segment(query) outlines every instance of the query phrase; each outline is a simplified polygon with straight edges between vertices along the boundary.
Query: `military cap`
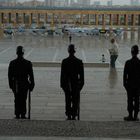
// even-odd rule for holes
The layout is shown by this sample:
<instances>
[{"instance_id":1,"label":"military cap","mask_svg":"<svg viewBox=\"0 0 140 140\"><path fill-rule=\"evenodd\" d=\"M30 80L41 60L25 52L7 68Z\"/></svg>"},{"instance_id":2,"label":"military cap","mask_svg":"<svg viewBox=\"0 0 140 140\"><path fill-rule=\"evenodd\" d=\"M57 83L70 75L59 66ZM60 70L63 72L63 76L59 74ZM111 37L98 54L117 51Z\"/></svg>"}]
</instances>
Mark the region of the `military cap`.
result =
<instances>
[{"instance_id":1,"label":"military cap","mask_svg":"<svg viewBox=\"0 0 140 140\"><path fill-rule=\"evenodd\" d=\"M70 44L68 47L68 52L73 53L75 53L75 48L74 44Z\"/></svg>"},{"instance_id":2,"label":"military cap","mask_svg":"<svg viewBox=\"0 0 140 140\"><path fill-rule=\"evenodd\" d=\"M16 52L18 55L24 54L24 50L22 46L18 46Z\"/></svg>"},{"instance_id":3,"label":"military cap","mask_svg":"<svg viewBox=\"0 0 140 140\"><path fill-rule=\"evenodd\" d=\"M132 46L131 51L133 54L138 54L139 50L138 46L137 45L133 45L135 46Z\"/></svg>"}]
</instances>

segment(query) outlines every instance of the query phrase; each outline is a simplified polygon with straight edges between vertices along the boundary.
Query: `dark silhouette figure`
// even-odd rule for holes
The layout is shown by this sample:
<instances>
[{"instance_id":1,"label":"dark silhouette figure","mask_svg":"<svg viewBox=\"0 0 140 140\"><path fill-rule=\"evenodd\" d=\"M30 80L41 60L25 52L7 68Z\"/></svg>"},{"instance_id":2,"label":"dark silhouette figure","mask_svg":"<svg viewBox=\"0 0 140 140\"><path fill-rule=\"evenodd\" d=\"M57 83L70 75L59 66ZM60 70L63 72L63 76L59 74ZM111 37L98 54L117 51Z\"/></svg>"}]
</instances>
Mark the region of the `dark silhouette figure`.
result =
<instances>
[{"instance_id":1,"label":"dark silhouette figure","mask_svg":"<svg viewBox=\"0 0 140 140\"><path fill-rule=\"evenodd\" d=\"M72 40L72 36L70 34L69 38L69 42L71 45Z\"/></svg>"},{"instance_id":2,"label":"dark silhouette figure","mask_svg":"<svg viewBox=\"0 0 140 140\"><path fill-rule=\"evenodd\" d=\"M26 117L26 102L28 90L32 91L34 87L34 77L33 73L32 64L31 62L23 58L24 52L23 48L22 46L18 46L17 49L16 54L17 52L17 57L16 59L11 61L9 65L8 74L9 84L10 90L11 88L14 94L15 100L15 111L16 119L23 118L21 119L25 119Z\"/></svg>"},{"instance_id":3,"label":"dark silhouette figure","mask_svg":"<svg viewBox=\"0 0 140 140\"><path fill-rule=\"evenodd\" d=\"M139 120L138 117L139 107L139 103L140 81L140 61L137 56L138 52L139 52L138 47L139 46L136 45L132 46L131 51L132 57L131 59L126 61L124 69L123 80L123 84L127 92L127 109L129 114L126 118L125 116L124 119L126 121L135 121Z\"/></svg>"},{"instance_id":4,"label":"dark silhouette figure","mask_svg":"<svg viewBox=\"0 0 140 140\"><path fill-rule=\"evenodd\" d=\"M104 54L102 54L102 60L101 58L102 63L105 63L106 60Z\"/></svg>"},{"instance_id":5,"label":"dark silhouette figure","mask_svg":"<svg viewBox=\"0 0 140 140\"><path fill-rule=\"evenodd\" d=\"M65 93L66 111L66 115L68 120L75 120L77 115L78 115L78 110L80 98L80 92L83 87L84 83L84 71L83 64L82 60L79 59L74 56L75 50L74 45L72 44L70 44L68 48L69 57L68 57L62 61L61 70L61 87L64 91Z\"/></svg>"}]
</instances>

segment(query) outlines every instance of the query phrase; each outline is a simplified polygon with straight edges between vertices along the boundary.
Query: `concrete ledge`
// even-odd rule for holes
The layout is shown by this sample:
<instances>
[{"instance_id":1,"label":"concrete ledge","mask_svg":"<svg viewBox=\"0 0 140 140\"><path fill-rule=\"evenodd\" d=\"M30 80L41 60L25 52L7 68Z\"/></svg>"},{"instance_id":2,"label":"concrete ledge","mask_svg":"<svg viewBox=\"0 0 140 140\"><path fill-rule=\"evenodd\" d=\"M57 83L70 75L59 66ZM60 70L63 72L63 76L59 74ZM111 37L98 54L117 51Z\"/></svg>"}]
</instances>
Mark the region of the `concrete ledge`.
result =
<instances>
[{"instance_id":1,"label":"concrete ledge","mask_svg":"<svg viewBox=\"0 0 140 140\"><path fill-rule=\"evenodd\" d=\"M121 138L125 139L129 138L133 139L134 138L140 139L140 126L138 122L132 122L114 121L94 122L93 120L92 122L88 121L62 121L42 120L0 120L0 137L3 136L26 136L33 137L31 136L42 137L40 136L46 137L50 137L54 136L59 137L88 137L92 138L90 137L117 138Z\"/></svg>"},{"instance_id":2,"label":"concrete ledge","mask_svg":"<svg viewBox=\"0 0 140 140\"><path fill-rule=\"evenodd\" d=\"M34 68L35 67L61 67L61 63L59 62L32 62ZM109 67L109 63L84 63L84 67L103 67L104 68Z\"/></svg>"},{"instance_id":3,"label":"concrete ledge","mask_svg":"<svg viewBox=\"0 0 140 140\"><path fill-rule=\"evenodd\" d=\"M61 63L59 62L33 62L32 61L33 67L61 67ZM105 68L109 67L109 63L84 63L84 67L90 68L91 66L91 68L94 67ZM8 68L9 64L7 63L2 63L4 64L0 64L0 68Z\"/></svg>"},{"instance_id":4,"label":"concrete ledge","mask_svg":"<svg viewBox=\"0 0 140 140\"><path fill-rule=\"evenodd\" d=\"M109 67L110 64L108 63L84 63L84 67L103 67L104 68Z\"/></svg>"}]
</instances>

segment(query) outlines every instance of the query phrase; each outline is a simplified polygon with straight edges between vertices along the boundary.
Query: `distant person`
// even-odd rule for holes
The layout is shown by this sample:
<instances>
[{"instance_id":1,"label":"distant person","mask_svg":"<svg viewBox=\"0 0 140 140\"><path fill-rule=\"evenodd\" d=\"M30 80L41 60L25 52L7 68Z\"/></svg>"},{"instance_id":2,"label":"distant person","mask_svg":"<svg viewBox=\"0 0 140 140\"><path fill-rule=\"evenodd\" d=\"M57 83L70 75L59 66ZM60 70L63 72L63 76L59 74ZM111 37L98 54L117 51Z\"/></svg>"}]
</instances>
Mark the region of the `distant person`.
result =
<instances>
[{"instance_id":1,"label":"distant person","mask_svg":"<svg viewBox=\"0 0 140 140\"><path fill-rule=\"evenodd\" d=\"M70 34L69 38L69 42L71 45L72 40L72 36Z\"/></svg>"},{"instance_id":2,"label":"distant person","mask_svg":"<svg viewBox=\"0 0 140 140\"><path fill-rule=\"evenodd\" d=\"M140 87L140 61L138 57L137 57L139 50L137 45L133 45L135 46L132 46L131 51L132 57L131 59L126 61L124 69L123 78L123 84L127 92L127 106L128 114L130 114L126 117L124 117L124 120L127 121L138 121L139 103Z\"/></svg>"},{"instance_id":3,"label":"distant person","mask_svg":"<svg viewBox=\"0 0 140 140\"><path fill-rule=\"evenodd\" d=\"M102 60L101 58L102 63L105 63L106 59L105 60L105 56L106 55L102 54Z\"/></svg>"},{"instance_id":4,"label":"distant person","mask_svg":"<svg viewBox=\"0 0 140 140\"><path fill-rule=\"evenodd\" d=\"M24 50L22 46L18 46L16 51L17 57L16 59L11 61L9 65L8 72L9 86L12 90L14 94L15 100L15 113L16 117L14 118L18 119L23 118L21 119L26 119L26 102L28 90L32 91L34 87L34 77L33 73L32 64L31 62L25 59L24 60L23 54L24 56Z\"/></svg>"},{"instance_id":5,"label":"distant person","mask_svg":"<svg viewBox=\"0 0 140 140\"><path fill-rule=\"evenodd\" d=\"M82 89L84 85L84 69L82 60L79 59L74 56L75 52L75 46L72 44L70 44L68 48L69 57L68 57L62 61L61 70L61 87L64 91L65 93L66 111L66 113L65 111L68 120L75 120L77 115L78 115L78 111L80 96L80 92Z\"/></svg>"},{"instance_id":6,"label":"distant person","mask_svg":"<svg viewBox=\"0 0 140 140\"><path fill-rule=\"evenodd\" d=\"M114 38L112 39L111 40L111 45L109 49L110 57L110 64L111 68L115 68L115 63L118 57L118 45L115 40Z\"/></svg>"}]
</instances>

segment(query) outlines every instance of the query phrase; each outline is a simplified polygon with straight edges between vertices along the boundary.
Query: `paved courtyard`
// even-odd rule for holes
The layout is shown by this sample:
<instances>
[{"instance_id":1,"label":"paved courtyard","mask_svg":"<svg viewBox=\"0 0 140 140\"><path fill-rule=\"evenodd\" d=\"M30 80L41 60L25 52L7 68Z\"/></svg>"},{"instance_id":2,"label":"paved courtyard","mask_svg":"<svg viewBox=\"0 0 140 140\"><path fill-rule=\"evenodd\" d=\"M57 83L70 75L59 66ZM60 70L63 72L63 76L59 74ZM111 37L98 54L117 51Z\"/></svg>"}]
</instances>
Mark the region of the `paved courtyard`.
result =
<instances>
[{"instance_id":1,"label":"paved courtyard","mask_svg":"<svg viewBox=\"0 0 140 140\"><path fill-rule=\"evenodd\" d=\"M0 42L0 63L8 63L11 59L15 58L15 47L19 45L23 45L25 48L25 57L29 59L34 62L36 61L43 62L61 62L63 58L67 57L67 48L69 44L69 40L68 36L57 36L59 35L53 36L48 36L35 34L28 32L24 32L26 33L17 33L12 37L7 36L3 38ZM76 52L76 56L77 56L83 60L83 62L93 62L91 63L101 62L101 58L102 54L104 54L106 59L106 62L109 62L109 56L108 49L110 44L110 40L108 37L100 36L72 36L72 43L75 44L77 53ZM130 56L130 50L131 46L138 43L138 39L134 39L135 36L137 36L137 31L134 35L128 32L127 39L126 39L124 35L118 36L117 35L116 39L119 44L119 57L117 61L117 66L122 68L125 62ZM130 38L132 35L133 35L133 38Z\"/></svg>"},{"instance_id":2,"label":"paved courtyard","mask_svg":"<svg viewBox=\"0 0 140 140\"><path fill-rule=\"evenodd\" d=\"M137 43L137 41L129 39L126 41L121 38L117 38L119 45L119 57L116 64L117 66L116 70L112 70L107 66L103 66L101 60L101 55L104 54L106 59L106 63L109 63L109 56L108 52L109 40L103 37L91 36L80 37L74 36L72 41L76 46L77 56L82 59L84 63L101 63L100 67L85 67L85 85L81 93L81 118L80 125L86 126L89 125L85 131L92 127L96 129L95 125L100 127L97 127L97 132L101 132L102 130L99 124L103 124L105 127L112 123L114 127L112 129L114 133L116 127L121 129L125 134L125 139L129 131L129 128L135 126L134 130L138 130L136 129L139 128L139 123L135 124L135 123L130 124L130 125L123 122L123 117L127 115L126 106L126 92L122 85L122 81L123 69L125 61L131 57L130 52L131 46ZM25 48L25 57L33 62L48 62L52 63L61 62L63 58L67 57L67 47L69 43L68 37L64 36L40 36L32 34L25 33L23 34L16 34L16 36L11 38L7 37L0 40L0 105L0 123L2 127L3 122L7 120L6 124L12 125L12 124L17 122L11 120L14 116L14 98L12 93L10 89L9 89L7 76L8 70L8 65L10 61L16 57L16 47L19 45L23 45ZM37 121L44 120L44 123L49 123L50 120L57 124L58 123L65 124L65 107L64 94L60 86L60 67L34 67L35 84L36 84L35 88L32 94L32 102L31 119ZM132 138L139 138L139 131L135 132L131 131L133 135L129 136ZM117 136L117 132L115 136L108 134L108 137L118 137ZM88 134L90 133L85 133L85 136L92 136ZM107 137L107 134L100 136L101 137ZM118 136L119 138L123 137L123 134ZM78 125L76 122L72 125ZM109 133L106 128L105 132ZM95 134L94 137L99 136ZM125 127L126 126L126 131L124 131ZM94 132L91 129L90 132ZM54 136L53 134L48 136ZM108 128L111 130L111 127ZM82 129L82 127L78 127Z\"/></svg>"}]
</instances>

